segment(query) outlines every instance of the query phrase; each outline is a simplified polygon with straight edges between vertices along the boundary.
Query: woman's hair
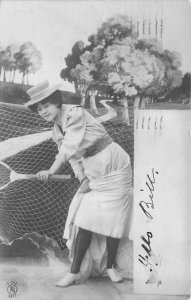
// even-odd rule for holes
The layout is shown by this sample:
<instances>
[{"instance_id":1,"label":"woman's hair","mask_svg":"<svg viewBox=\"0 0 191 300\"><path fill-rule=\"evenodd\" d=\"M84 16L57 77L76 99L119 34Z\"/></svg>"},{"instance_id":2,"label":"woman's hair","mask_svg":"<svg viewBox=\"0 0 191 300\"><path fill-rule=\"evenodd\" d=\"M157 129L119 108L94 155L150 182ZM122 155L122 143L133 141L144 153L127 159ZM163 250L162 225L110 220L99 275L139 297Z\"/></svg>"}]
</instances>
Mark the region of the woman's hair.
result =
<instances>
[{"instance_id":1,"label":"woman's hair","mask_svg":"<svg viewBox=\"0 0 191 300\"><path fill-rule=\"evenodd\" d=\"M43 104L47 103L54 104L59 108L61 108L62 104L62 94L60 90L58 90L56 91L46 98L42 100L41 101L29 106L29 107L32 111L37 113L38 112L37 107L38 109L38 103L42 103Z\"/></svg>"}]
</instances>

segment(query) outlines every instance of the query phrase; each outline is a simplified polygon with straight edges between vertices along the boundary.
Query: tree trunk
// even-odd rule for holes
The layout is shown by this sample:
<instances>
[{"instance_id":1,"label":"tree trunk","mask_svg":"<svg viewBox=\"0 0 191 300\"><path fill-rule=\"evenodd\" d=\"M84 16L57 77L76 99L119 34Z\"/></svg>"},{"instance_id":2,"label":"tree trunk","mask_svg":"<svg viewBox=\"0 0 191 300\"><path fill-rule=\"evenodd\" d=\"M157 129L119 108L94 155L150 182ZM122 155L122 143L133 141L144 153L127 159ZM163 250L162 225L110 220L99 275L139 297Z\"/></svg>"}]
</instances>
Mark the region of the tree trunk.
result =
<instances>
[{"instance_id":1,"label":"tree trunk","mask_svg":"<svg viewBox=\"0 0 191 300\"><path fill-rule=\"evenodd\" d=\"M29 73L27 71L26 77L26 81L29 86Z\"/></svg>"},{"instance_id":2,"label":"tree trunk","mask_svg":"<svg viewBox=\"0 0 191 300\"><path fill-rule=\"evenodd\" d=\"M74 83L75 91L77 94L78 90L78 86L77 81L73 81Z\"/></svg>"},{"instance_id":3,"label":"tree trunk","mask_svg":"<svg viewBox=\"0 0 191 300\"><path fill-rule=\"evenodd\" d=\"M134 110L138 109L140 104L140 100L141 100L139 95L138 94L135 98L134 103Z\"/></svg>"},{"instance_id":4,"label":"tree trunk","mask_svg":"<svg viewBox=\"0 0 191 300\"><path fill-rule=\"evenodd\" d=\"M123 98L122 97L121 102L123 106L124 107L122 116L123 120L127 125L128 126L130 126L129 113L128 104L128 100L127 98Z\"/></svg>"},{"instance_id":5,"label":"tree trunk","mask_svg":"<svg viewBox=\"0 0 191 300\"><path fill-rule=\"evenodd\" d=\"M114 94L113 103L117 105L117 96L118 95ZM111 98L111 97L110 96L110 98Z\"/></svg>"},{"instance_id":6,"label":"tree trunk","mask_svg":"<svg viewBox=\"0 0 191 300\"><path fill-rule=\"evenodd\" d=\"M97 94L97 90L95 90L91 89L90 94L90 109L91 113L95 114L96 115L100 115L100 113L98 111L96 104L96 100L95 98Z\"/></svg>"},{"instance_id":7,"label":"tree trunk","mask_svg":"<svg viewBox=\"0 0 191 300\"><path fill-rule=\"evenodd\" d=\"M25 76L25 72L23 72L22 80L22 84L24 84Z\"/></svg>"},{"instance_id":8,"label":"tree trunk","mask_svg":"<svg viewBox=\"0 0 191 300\"><path fill-rule=\"evenodd\" d=\"M83 92L81 94L81 101L80 105L84 107L85 105L86 94L87 93Z\"/></svg>"},{"instance_id":9,"label":"tree trunk","mask_svg":"<svg viewBox=\"0 0 191 300\"><path fill-rule=\"evenodd\" d=\"M9 82L11 82L11 79L12 71L9 71Z\"/></svg>"},{"instance_id":10,"label":"tree trunk","mask_svg":"<svg viewBox=\"0 0 191 300\"><path fill-rule=\"evenodd\" d=\"M12 81L14 84L15 76L15 72L16 72L14 68L13 72Z\"/></svg>"},{"instance_id":11,"label":"tree trunk","mask_svg":"<svg viewBox=\"0 0 191 300\"><path fill-rule=\"evenodd\" d=\"M149 104L149 98L147 97L143 97L142 100L141 105L141 109L144 109L146 106L147 105Z\"/></svg>"},{"instance_id":12,"label":"tree trunk","mask_svg":"<svg viewBox=\"0 0 191 300\"><path fill-rule=\"evenodd\" d=\"M6 71L4 67L3 80L5 83L6 81Z\"/></svg>"}]
</instances>

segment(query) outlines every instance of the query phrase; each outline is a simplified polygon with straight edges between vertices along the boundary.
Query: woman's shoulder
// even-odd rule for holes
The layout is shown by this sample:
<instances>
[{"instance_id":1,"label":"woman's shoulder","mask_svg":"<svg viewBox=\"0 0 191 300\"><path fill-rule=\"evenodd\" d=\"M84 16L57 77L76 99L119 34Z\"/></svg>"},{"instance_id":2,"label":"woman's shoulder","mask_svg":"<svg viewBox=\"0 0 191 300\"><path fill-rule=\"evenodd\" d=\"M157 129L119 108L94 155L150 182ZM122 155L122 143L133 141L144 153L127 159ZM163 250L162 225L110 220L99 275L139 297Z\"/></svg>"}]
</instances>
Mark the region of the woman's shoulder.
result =
<instances>
[{"instance_id":1,"label":"woman's shoulder","mask_svg":"<svg viewBox=\"0 0 191 300\"><path fill-rule=\"evenodd\" d=\"M78 122L83 123L84 117L84 115L82 107L75 105L63 105L61 109L61 124L63 131L64 131L67 126L74 123Z\"/></svg>"},{"instance_id":2,"label":"woman's shoulder","mask_svg":"<svg viewBox=\"0 0 191 300\"><path fill-rule=\"evenodd\" d=\"M79 105L78 105L62 104L62 108L60 109L62 109L64 113L69 114L74 114L78 112L83 109L83 107Z\"/></svg>"}]
</instances>

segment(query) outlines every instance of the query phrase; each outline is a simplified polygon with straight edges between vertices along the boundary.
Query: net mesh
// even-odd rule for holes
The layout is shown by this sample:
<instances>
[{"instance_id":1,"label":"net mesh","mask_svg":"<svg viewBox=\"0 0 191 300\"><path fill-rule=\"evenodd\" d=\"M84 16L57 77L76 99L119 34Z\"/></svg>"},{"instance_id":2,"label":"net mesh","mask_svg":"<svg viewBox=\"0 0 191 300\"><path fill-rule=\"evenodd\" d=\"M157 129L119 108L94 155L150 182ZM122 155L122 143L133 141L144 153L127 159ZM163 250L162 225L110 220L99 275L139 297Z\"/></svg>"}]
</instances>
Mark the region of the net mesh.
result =
<instances>
[{"instance_id":1,"label":"net mesh","mask_svg":"<svg viewBox=\"0 0 191 300\"><path fill-rule=\"evenodd\" d=\"M6 186L9 183L10 179L10 175L11 171L7 166L1 163L0 164L0 175L1 173L0 180L0 189L1 189Z\"/></svg>"},{"instance_id":2,"label":"net mesh","mask_svg":"<svg viewBox=\"0 0 191 300\"><path fill-rule=\"evenodd\" d=\"M79 182L75 178L62 182L45 182L39 181L21 180L10 183L8 187L0 191L0 235L4 239L9 242L24 235L25 233L36 232L40 234L45 234L57 241L62 249L66 249L65 242L62 236L70 202L75 194L79 186ZM19 105L0 103L0 133L1 145L0 160L7 164L10 168L19 173L35 173L41 170L49 168L53 162L57 151L57 145L50 139L42 141L27 148L25 142L23 142L23 150L17 152L17 145L19 150L22 146L22 137L26 139L26 134L30 140L32 134L52 130L52 125L42 120L38 115ZM107 122L103 123L106 129L115 142L119 143L125 151L129 153L133 168L133 111L130 107L130 120L131 126L129 126L122 120L123 108L117 108L117 117ZM60 173L63 174L72 174L73 172L69 163L65 163ZM10 147L7 150L5 142L12 138L16 138ZM2 171L1 177L5 176ZM103 115L106 112L102 111ZM19 138L18 144L17 137Z\"/></svg>"}]
</instances>

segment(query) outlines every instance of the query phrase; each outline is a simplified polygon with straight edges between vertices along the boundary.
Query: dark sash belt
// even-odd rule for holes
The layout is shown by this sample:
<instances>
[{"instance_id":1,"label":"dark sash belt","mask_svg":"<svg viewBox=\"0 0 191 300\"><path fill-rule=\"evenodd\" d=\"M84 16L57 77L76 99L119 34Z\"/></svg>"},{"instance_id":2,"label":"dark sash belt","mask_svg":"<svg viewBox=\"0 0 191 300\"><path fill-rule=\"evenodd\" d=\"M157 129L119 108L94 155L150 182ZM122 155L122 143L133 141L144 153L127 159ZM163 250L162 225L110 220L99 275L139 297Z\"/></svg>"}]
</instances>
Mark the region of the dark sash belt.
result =
<instances>
[{"instance_id":1,"label":"dark sash belt","mask_svg":"<svg viewBox=\"0 0 191 300\"><path fill-rule=\"evenodd\" d=\"M85 158L90 157L95 155L104 149L113 142L112 138L108 135L105 136L97 140L94 145L91 146L87 148L86 153L82 156Z\"/></svg>"}]
</instances>

